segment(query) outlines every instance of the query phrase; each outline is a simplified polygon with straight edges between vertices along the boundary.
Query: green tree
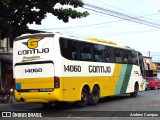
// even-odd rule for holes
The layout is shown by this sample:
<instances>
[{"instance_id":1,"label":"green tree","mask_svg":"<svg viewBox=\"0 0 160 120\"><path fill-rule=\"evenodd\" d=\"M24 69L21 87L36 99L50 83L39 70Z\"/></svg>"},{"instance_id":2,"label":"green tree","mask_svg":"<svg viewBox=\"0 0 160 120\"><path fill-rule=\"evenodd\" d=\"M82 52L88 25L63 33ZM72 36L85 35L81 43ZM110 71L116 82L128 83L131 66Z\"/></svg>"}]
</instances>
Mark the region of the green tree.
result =
<instances>
[{"instance_id":1,"label":"green tree","mask_svg":"<svg viewBox=\"0 0 160 120\"><path fill-rule=\"evenodd\" d=\"M47 13L50 13L55 16L60 20L64 20L62 21L67 22L69 21L69 18L75 19L76 18L80 18L88 16L90 14L86 11L82 12L80 12L74 9L69 8L65 8L61 7L61 8L54 7L58 4L65 5L69 5L74 7L75 8L81 7L84 5L82 1L83 0L0 0L0 38L2 39L8 37L14 37L24 33L28 28L27 24L31 24L34 23L40 25L42 20L46 17Z\"/></svg>"}]
</instances>

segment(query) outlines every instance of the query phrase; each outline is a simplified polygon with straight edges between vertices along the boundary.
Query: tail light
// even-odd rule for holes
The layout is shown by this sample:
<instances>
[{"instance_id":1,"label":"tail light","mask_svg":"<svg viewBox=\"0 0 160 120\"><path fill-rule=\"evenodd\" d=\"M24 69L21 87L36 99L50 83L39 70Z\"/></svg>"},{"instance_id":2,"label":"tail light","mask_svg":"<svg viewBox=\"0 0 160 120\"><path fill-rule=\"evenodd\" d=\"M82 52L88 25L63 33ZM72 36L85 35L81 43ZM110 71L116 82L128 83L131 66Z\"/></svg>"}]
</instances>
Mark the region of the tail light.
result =
<instances>
[{"instance_id":1,"label":"tail light","mask_svg":"<svg viewBox=\"0 0 160 120\"><path fill-rule=\"evenodd\" d=\"M54 76L54 88L59 88L60 86L60 80L58 76Z\"/></svg>"}]
</instances>

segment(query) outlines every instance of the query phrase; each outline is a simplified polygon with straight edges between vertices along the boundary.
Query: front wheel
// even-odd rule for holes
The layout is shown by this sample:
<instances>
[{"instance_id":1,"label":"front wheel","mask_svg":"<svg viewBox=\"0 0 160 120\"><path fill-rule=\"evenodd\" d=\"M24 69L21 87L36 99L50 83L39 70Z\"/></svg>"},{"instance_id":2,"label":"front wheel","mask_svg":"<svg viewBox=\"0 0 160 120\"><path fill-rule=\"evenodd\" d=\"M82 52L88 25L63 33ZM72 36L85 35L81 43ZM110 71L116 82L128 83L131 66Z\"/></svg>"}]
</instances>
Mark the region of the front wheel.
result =
<instances>
[{"instance_id":1,"label":"front wheel","mask_svg":"<svg viewBox=\"0 0 160 120\"><path fill-rule=\"evenodd\" d=\"M134 88L134 92L130 93L131 98L132 97L136 97L138 94L139 88L138 84L135 84Z\"/></svg>"},{"instance_id":2,"label":"front wheel","mask_svg":"<svg viewBox=\"0 0 160 120\"><path fill-rule=\"evenodd\" d=\"M78 107L82 108L83 107L87 106L89 97L89 92L85 86L82 90L81 95L81 100L80 101L76 101L78 102L76 103Z\"/></svg>"}]
</instances>

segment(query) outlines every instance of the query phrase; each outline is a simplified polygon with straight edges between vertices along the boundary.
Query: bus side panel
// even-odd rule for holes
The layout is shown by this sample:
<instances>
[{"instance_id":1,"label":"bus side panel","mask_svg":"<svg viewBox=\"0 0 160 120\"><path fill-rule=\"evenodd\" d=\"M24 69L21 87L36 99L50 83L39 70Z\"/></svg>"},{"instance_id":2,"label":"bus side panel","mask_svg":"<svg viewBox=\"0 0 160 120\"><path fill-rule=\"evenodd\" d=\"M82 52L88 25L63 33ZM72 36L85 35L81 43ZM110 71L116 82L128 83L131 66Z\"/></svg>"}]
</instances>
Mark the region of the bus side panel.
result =
<instances>
[{"instance_id":1,"label":"bus side panel","mask_svg":"<svg viewBox=\"0 0 160 120\"><path fill-rule=\"evenodd\" d=\"M120 74L119 75L117 85L115 92L115 95L121 94L134 92L134 86L137 80L138 83L141 79L140 74L140 70L138 66L129 64L121 64Z\"/></svg>"},{"instance_id":2,"label":"bus side panel","mask_svg":"<svg viewBox=\"0 0 160 120\"><path fill-rule=\"evenodd\" d=\"M66 101L75 101L80 100L81 89L82 85L86 83L87 85L88 83L86 82L89 82L89 81L87 78L85 83L84 78L82 77L64 77L63 80L63 87L64 85L63 92L63 100Z\"/></svg>"},{"instance_id":3,"label":"bus side panel","mask_svg":"<svg viewBox=\"0 0 160 120\"><path fill-rule=\"evenodd\" d=\"M76 101L81 99L81 91L84 85L88 85L90 89L89 93L90 92L91 94L94 85L97 84L99 85L100 89L100 97L111 96L126 93L130 93L134 91L134 85L136 81L139 82L140 78L140 70L138 66L129 64L109 64L107 65L112 67L111 68L112 72L110 74L106 73L98 73L96 70L96 73L91 73L87 71L91 71L90 67L91 65L87 63L84 63L81 65L82 63L77 62L71 63L68 62L70 61L66 61L64 66L66 66L71 65L71 66L80 65L82 71L80 72L72 72L68 69L69 67L66 68L66 72L64 73L63 74L64 78L63 83L64 81L63 87L64 85L64 91L63 95L64 97L64 101ZM103 66L108 64L106 64L100 63L102 64L96 64L95 62L94 66Z\"/></svg>"},{"instance_id":4,"label":"bus side panel","mask_svg":"<svg viewBox=\"0 0 160 120\"><path fill-rule=\"evenodd\" d=\"M90 74L86 71L85 74L82 74L82 72L80 77L80 75L78 76L74 75L76 74L75 72L73 76L73 74L67 77L64 77L64 101L70 101L80 100L81 92L82 88L85 84L89 86L91 92L92 89L95 84L98 84L100 88L100 97L111 96L118 94L121 94L121 90L122 91L128 87L128 81L130 80L125 77L127 73L127 76L130 77L130 73L129 75L128 72L126 72L130 67L129 65L121 64L115 64L112 68L113 72L112 75L107 76L100 76L103 73L99 73L99 76L98 76L97 72L95 77L94 73ZM82 66L80 66L84 69L86 69L88 65L87 64ZM85 66L85 68L82 67ZM67 76L69 74L68 72ZM85 76L86 74L88 75L86 76ZM131 71L130 69L129 71Z\"/></svg>"},{"instance_id":5,"label":"bus side panel","mask_svg":"<svg viewBox=\"0 0 160 120\"><path fill-rule=\"evenodd\" d=\"M64 89L63 98L64 96L64 101L76 101L82 99L80 98L81 96L81 91L84 85L88 85L90 89L89 93L90 91L90 94L92 90L94 85L97 84L99 85L100 89L100 97L111 96L115 95L115 93L114 93L116 89L118 79L118 75L116 78L116 76L112 77L111 76L105 77L107 76L97 76L95 77L89 76L87 77L67 77L63 78L64 87L63 91Z\"/></svg>"},{"instance_id":6,"label":"bus side panel","mask_svg":"<svg viewBox=\"0 0 160 120\"><path fill-rule=\"evenodd\" d=\"M137 81L139 85L139 91L141 91L145 90L145 86L144 85L142 75L141 77L141 72L139 66L135 65L134 64L131 72L131 76L129 80L128 86L126 90L126 93L129 93L134 92L134 86Z\"/></svg>"}]
</instances>

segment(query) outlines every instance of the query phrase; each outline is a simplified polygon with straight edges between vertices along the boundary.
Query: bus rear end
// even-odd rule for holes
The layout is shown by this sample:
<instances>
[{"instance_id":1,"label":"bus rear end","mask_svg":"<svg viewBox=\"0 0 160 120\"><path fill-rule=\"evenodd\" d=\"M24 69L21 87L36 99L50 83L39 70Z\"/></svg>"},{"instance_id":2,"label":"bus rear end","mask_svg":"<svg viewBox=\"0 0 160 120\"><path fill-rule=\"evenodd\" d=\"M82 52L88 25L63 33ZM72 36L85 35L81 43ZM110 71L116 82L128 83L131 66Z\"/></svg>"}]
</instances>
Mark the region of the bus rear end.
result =
<instances>
[{"instance_id":1,"label":"bus rear end","mask_svg":"<svg viewBox=\"0 0 160 120\"><path fill-rule=\"evenodd\" d=\"M54 38L54 34L36 34L30 35L32 34L28 35L24 35L16 38L14 42L13 51L13 67L14 71L15 87L14 93L17 101L30 102L43 103L47 103L53 101L60 101L62 100L60 86L60 81L59 77L55 76L55 69L54 56L57 51L57 49L55 52Z\"/></svg>"}]
</instances>

